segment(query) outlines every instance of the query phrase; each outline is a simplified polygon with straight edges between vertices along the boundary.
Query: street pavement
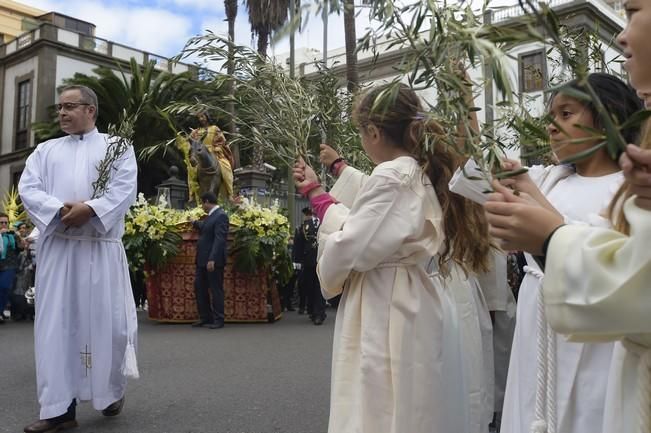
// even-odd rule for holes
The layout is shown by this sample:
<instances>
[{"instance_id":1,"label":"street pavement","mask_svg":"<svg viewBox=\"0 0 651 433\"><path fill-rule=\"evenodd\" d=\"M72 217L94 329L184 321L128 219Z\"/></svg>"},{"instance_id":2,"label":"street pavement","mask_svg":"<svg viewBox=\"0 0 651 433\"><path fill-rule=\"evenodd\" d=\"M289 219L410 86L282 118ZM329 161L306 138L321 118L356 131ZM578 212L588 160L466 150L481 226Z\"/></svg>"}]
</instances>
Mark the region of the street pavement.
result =
<instances>
[{"instance_id":1,"label":"street pavement","mask_svg":"<svg viewBox=\"0 0 651 433\"><path fill-rule=\"evenodd\" d=\"M272 324L227 324L224 329L212 330L175 324L160 324L147 320L145 312L139 313L139 364L141 379L129 381L124 411L116 418L104 418L88 401L77 406L79 428L69 431L83 433L325 433L327 429L332 339L335 311L329 308L327 321L321 326L314 326L305 315L287 311L282 319ZM35 381L32 322L7 322L0 329L0 433L20 433L24 426L38 418Z\"/></svg>"}]
</instances>

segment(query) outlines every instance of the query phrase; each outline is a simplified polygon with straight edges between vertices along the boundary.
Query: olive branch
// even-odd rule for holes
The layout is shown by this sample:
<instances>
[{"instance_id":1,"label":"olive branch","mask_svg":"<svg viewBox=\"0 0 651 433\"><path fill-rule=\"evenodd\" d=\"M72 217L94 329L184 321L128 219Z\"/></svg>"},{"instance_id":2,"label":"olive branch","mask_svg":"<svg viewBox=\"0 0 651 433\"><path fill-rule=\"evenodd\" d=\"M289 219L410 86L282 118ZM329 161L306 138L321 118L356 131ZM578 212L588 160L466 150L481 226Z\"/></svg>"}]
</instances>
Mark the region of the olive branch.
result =
<instances>
[{"instance_id":1,"label":"olive branch","mask_svg":"<svg viewBox=\"0 0 651 433\"><path fill-rule=\"evenodd\" d=\"M121 121L117 124L109 124L106 140L108 144L104 158L99 163L96 168L98 173L97 179L92 183L93 191L91 199L101 198L109 189L109 183L113 172L117 170L116 164L124 155L131 146L131 142L135 132L135 127L142 108L142 103L132 115L127 115L126 108L123 112Z\"/></svg>"}]
</instances>

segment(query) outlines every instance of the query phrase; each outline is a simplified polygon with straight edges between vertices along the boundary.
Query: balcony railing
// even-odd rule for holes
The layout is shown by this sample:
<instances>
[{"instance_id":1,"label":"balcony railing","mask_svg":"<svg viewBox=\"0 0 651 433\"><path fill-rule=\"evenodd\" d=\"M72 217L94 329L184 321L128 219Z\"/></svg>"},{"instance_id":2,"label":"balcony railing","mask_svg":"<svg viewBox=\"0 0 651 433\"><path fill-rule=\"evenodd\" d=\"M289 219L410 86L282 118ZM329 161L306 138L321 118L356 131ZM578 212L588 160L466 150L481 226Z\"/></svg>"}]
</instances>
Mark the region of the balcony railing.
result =
<instances>
[{"instance_id":1,"label":"balcony railing","mask_svg":"<svg viewBox=\"0 0 651 433\"><path fill-rule=\"evenodd\" d=\"M518 5L502 9L496 10L493 15L493 23L501 22L513 18L519 17L525 15L523 9ZM552 0L547 2L546 2L549 6L553 8L560 5L577 2L574 0Z\"/></svg>"},{"instance_id":2,"label":"balcony railing","mask_svg":"<svg viewBox=\"0 0 651 433\"><path fill-rule=\"evenodd\" d=\"M97 37L88 36L84 34L55 26L50 23L41 23L39 27L23 34L5 44L0 46L0 58L25 48L29 46L39 39L43 39L75 47L87 51L125 61L130 61L132 57L141 65L153 60L157 70L179 73L190 70L190 65L182 63L175 63L166 58Z\"/></svg>"}]
</instances>

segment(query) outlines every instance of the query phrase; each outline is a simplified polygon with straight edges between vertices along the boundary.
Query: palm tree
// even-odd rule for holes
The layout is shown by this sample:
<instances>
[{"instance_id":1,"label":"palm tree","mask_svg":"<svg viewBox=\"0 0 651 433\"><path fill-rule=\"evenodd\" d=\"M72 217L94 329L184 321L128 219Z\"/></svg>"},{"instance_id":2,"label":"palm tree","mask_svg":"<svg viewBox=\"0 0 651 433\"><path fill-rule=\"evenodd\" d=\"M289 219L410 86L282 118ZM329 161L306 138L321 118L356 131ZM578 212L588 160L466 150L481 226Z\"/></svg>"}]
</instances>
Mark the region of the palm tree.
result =
<instances>
[{"instance_id":1,"label":"palm tree","mask_svg":"<svg viewBox=\"0 0 651 433\"><path fill-rule=\"evenodd\" d=\"M193 104L199 97L203 102L210 95L215 93L209 83L194 79L191 73L174 74L156 71L153 62L140 66L132 58L129 70L125 72L118 72L105 66L94 69L95 77L79 73L62 83L66 85L75 84L85 85L96 92L99 102L99 112L96 124L99 130L106 131L109 124L117 124L123 116L125 110L127 115L134 113L137 108L142 105L142 109L137 121L133 141L134 150L138 156L143 150L163 143L174 137L176 133L173 127L160 110L175 102L186 101ZM156 186L169 177L168 173L170 165L175 165L183 171L185 167L182 156L170 147L168 152L139 160L139 169L138 190L146 195L154 194ZM53 122L33 125L39 139L52 138L46 136L59 129L55 119Z\"/></svg>"},{"instance_id":2,"label":"palm tree","mask_svg":"<svg viewBox=\"0 0 651 433\"><path fill-rule=\"evenodd\" d=\"M344 26L345 40L346 62L347 86L349 92L354 93L358 90L359 84L359 78L357 62L356 40L355 9L354 0L344 0Z\"/></svg>"},{"instance_id":3,"label":"palm tree","mask_svg":"<svg viewBox=\"0 0 651 433\"><path fill-rule=\"evenodd\" d=\"M249 20L251 27L252 35L257 38L257 49L261 57L265 57L269 42L269 38L273 31L277 30L283 26L287 20L288 16L289 0L246 0L246 3L249 15Z\"/></svg>"},{"instance_id":4,"label":"palm tree","mask_svg":"<svg viewBox=\"0 0 651 433\"><path fill-rule=\"evenodd\" d=\"M234 41L235 29L235 22L238 10L238 0L224 0L225 9L228 26L229 49L227 65L227 73L229 77L232 77L235 71L235 64L234 60L235 52ZM232 137L235 132L235 106L232 99L235 92L234 82L230 79L227 85L227 90L229 98L227 105L227 112L229 113L229 117L226 130ZM240 166L239 150L238 146L234 146L232 149L236 168Z\"/></svg>"},{"instance_id":5,"label":"palm tree","mask_svg":"<svg viewBox=\"0 0 651 433\"><path fill-rule=\"evenodd\" d=\"M269 42L269 38L272 32L283 26L287 20L288 16L289 0L246 0L249 17L249 21L251 25L252 36L258 38L257 45L257 50L261 59L266 58L266 53ZM264 157L262 148L256 145L253 149L252 162L253 167L263 171L263 162Z\"/></svg>"}]
</instances>

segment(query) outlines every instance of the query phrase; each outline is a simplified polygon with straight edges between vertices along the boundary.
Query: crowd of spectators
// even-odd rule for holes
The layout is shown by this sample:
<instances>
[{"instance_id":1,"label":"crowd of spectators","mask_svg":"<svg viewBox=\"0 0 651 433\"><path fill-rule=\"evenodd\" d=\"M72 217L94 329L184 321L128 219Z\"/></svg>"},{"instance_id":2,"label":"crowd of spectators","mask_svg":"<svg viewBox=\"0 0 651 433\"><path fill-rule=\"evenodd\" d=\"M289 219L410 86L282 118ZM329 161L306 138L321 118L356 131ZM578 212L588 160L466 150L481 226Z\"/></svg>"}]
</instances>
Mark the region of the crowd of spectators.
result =
<instances>
[{"instance_id":1,"label":"crowd of spectators","mask_svg":"<svg viewBox=\"0 0 651 433\"><path fill-rule=\"evenodd\" d=\"M34 297L34 280L36 259L35 255L38 232L25 221L17 221L10 223L8 215L0 212L0 324L4 324L6 320L10 319L15 321L33 319L34 315L33 301Z\"/></svg>"}]
</instances>

